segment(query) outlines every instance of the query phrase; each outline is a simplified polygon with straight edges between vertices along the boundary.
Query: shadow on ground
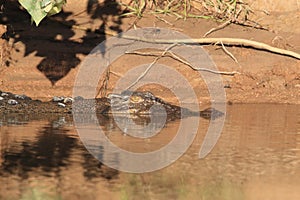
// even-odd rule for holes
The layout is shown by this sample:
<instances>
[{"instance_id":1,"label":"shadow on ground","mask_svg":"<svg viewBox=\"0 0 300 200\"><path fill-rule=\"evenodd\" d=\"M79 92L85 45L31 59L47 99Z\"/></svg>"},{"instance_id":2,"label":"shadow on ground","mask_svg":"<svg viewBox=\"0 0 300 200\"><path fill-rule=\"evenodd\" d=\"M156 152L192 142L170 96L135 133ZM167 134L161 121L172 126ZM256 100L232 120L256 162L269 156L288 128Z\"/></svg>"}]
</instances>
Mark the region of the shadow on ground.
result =
<instances>
[{"instance_id":1,"label":"shadow on ground","mask_svg":"<svg viewBox=\"0 0 300 200\"><path fill-rule=\"evenodd\" d=\"M31 21L29 14L25 10L21 8L17 0L11 0L1 1L0 3L1 8L0 17L0 24L6 24L8 30L6 34L2 37L8 40L10 38L14 38L14 43L21 42L25 45L25 56L34 53L36 56L43 57L42 61L38 64L37 69L54 85L59 80L66 76L72 68L75 68L81 62L77 55L82 54L86 55L98 44L105 40L106 36L103 32L107 27L107 21L110 16L116 19L109 28L118 32L122 31L120 27L122 23L121 18L119 17L122 11L119 5L113 0L105 0L101 5L98 1L92 0L88 0L85 11L88 16L86 20L92 23L96 19L101 19L102 23L95 31L85 30L79 30L84 32L84 36L75 41L71 39L76 33L72 26L78 24L73 20L75 13L67 12L63 11L59 14L43 20L37 28Z\"/></svg>"}]
</instances>

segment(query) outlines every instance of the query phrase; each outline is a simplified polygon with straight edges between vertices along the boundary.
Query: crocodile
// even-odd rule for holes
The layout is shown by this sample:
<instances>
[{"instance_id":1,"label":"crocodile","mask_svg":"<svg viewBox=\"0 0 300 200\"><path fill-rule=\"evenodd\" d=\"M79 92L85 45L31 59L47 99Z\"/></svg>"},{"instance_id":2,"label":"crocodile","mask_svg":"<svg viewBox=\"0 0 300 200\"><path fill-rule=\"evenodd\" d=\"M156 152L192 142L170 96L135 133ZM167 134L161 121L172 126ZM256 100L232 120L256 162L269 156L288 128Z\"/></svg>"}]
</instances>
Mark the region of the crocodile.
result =
<instances>
[{"instance_id":1,"label":"crocodile","mask_svg":"<svg viewBox=\"0 0 300 200\"><path fill-rule=\"evenodd\" d=\"M224 115L224 113L213 108L208 108L204 110L200 111L193 111L187 108L184 108L179 106L173 105L155 96L150 92L141 92L137 91L133 92L127 91L122 92L124 93L118 94L112 93L107 96L110 102L110 109L105 110L105 113L116 114L121 113L128 113L132 115L141 116L146 116L151 114L158 115L166 113L167 117L177 118L181 118L193 116L199 116L206 119L215 119Z\"/></svg>"}]
</instances>

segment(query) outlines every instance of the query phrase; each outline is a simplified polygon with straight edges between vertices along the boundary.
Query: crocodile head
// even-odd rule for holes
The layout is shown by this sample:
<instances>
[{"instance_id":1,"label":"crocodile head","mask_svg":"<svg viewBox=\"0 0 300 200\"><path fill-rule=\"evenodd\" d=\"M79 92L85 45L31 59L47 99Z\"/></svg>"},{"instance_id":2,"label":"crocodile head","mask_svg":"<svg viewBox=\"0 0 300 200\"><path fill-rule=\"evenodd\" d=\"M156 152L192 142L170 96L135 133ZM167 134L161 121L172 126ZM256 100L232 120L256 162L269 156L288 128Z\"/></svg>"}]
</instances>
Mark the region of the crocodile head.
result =
<instances>
[{"instance_id":1,"label":"crocodile head","mask_svg":"<svg viewBox=\"0 0 300 200\"><path fill-rule=\"evenodd\" d=\"M161 107L158 106L163 106L165 110L169 111L167 110L173 109L178 106L173 106L156 97L150 92L130 92L126 91L120 94L109 94L108 97L109 101L110 99L111 106L114 113L126 113L142 115L147 115L152 113L156 108L156 111L160 112Z\"/></svg>"}]
</instances>

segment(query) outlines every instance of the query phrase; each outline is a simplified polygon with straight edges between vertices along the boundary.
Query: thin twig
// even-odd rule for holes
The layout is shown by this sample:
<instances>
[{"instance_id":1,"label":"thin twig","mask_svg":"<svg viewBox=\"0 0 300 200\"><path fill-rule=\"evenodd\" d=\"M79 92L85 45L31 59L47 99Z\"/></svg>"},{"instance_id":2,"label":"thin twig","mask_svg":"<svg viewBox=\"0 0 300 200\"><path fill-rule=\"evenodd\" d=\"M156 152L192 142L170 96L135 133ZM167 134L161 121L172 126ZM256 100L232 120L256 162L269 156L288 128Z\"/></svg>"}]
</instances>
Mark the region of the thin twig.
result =
<instances>
[{"instance_id":1,"label":"thin twig","mask_svg":"<svg viewBox=\"0 0 300 200\"><path fill-rule=\"evenodd\" d=\"M226 22L222 24L217 27L211 29L202 36L205 37L206 37L210 34L214 32L224 28L233 22L231 21L233 20L230 20L226 21Z\"/></svg>"},{"instance_id":2,"label":"thin twig","mask_svg":"<svg viewBox=\"0 0 300 200\"><path fill-rule=\"evenodd\" d=\"M171 51L168 51L167 54L164 55L164 57L167 56L172 58L192 68L193 70L198 71L204 71L216 74L224 75L228 75L231 76L236 74L240 74L239 72L235 71L230 72L222 71L217 71L205 68L198 68L193 66L193 65L186 61L181 58L175 54ZM147 52L133 51L131 52L126 52L126 54L132 54L146 56L156 56L163 55L159 52Z\"/></svg>"},{"instance_id":3,"label":"thin twig","mask_svg":"<svg viewBox=\"0 0 300 200\"><path fill-rule=\"evenodd\" d=\"M123 75L117 72L111 71L110 72L110 73L118 77L122 77Z\"/></svg>"},{"instance_id":4,"label":"thin twig","mask_svg":"<svg viewBox=\"0 0 300 200\"><path fill-rule=\"evenodd\" d=\"M210 72L216 74L225 75L229 75L231 76L235 74L240 74L240 73L235 71L229 72L221 71L217 71L205 68L195 67L193 65L186 61L182 59L171 51L169 52L171 56L171 57L177 60L182 63L187 65L193 69L194 70L199 71L203 71Z\"/></svg>"},{"instance_id":5,"label":"thin twig","mask_svg":"<svg viewBox=\"0 0 300 200\"><path fill-rule=\"evenodd\" d=\"M154 59L153 61L141 75L129 86L125 89L128 90L131 88L141 80L149 71L154 64L161 58L172 48L177 45L179 45L175 43L171 45L165 49L163 53Z\"/></svg>"},{"instance_id":6,"label":"thin twig","mask_svg":"<svg viewBox=\"0 0 300 200\"><path fill-rule=\"evenodd\" d=\"M234 23L234 24L242 26L247 27L258 29L272 32L274 33L275 31L258 23L254 21L247 19L247 21L236 20Z\"/></svg>"},{"instance_id":7,"label":"thin twig","mask_svg":"<svg viewBox=\"0 0 300 200\"><path fill-rule=\"evenodd\" d=\"M155 15L156 18L161 21L171 26L174 26L174 24L173 24L165 19L164 19L161 17L157 15Z\"/></svg>"},{"instance_id":8,"label":"thin twig","mask_svg":"<svg viewBox=\"0 0 300 200\"><path fill-rule=\"evenodd\" d=\"M222 42L221 41L222 48L226 54L230 56L237 64L239 64L237 60L233 55L232 53L227 50Z\"/></svg>"},{"instance_id":9,"label":"thin twig","mask_svg":"<svg viewBox=\"0 0 300 200\"><path fill-rule=\"evenodd\" d=\"M173 43L180 44L221 44L221 42L225 45L239 46L246 47L251 47L260 50L268 51L269 52L283 55L295 58L300 60L300 54L299 54L295 52L275 47L273 47L267 44L260 42L245 39L239 38L207 38L185 39L156 39L156 40L138 37L132 36L122 35L122 38L132 40L140 41L149 43L168 44L175 44Z\"/></svg>"},{"instance_id":10,"label":"thin twig","mask_svg":"<svg viewBox=\"0 0 300 200\"><path fill-rule=\"evenodd\" d=\"M234 21L239 18L239 16L241 13L243 9L241 5L240 4L240 8L234 17Z\"/></svg>"}]
</instances>

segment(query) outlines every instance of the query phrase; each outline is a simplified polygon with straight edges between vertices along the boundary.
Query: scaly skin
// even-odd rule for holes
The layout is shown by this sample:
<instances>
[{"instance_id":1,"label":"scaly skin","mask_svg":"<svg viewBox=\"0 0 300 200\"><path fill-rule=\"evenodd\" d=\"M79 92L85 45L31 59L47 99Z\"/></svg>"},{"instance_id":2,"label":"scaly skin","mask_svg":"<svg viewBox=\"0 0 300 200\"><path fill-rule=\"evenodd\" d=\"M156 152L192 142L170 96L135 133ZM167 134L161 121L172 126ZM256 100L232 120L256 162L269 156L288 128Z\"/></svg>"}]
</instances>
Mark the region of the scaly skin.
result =
<instances>
[{"instance_id":1,"label":"scaly skin","mask_svg":"<svg viewBox=\"0 0 300 200\"><path fill-rule=\"evenodd\" d=\"M193 116L200 116L206 119L214 119L223 115L223 113L212 108L209 108L202 111L197 112L168 103L159 98L154 96L151 92L126 92L121 94L108 94L108 98L110 101L111 109L108 110L108 113L129 113L133 115L140 115L138 116L145 115L156 114L158 115L166 112L167 117L177 118Z\"/></svg>"}]
</instances>

